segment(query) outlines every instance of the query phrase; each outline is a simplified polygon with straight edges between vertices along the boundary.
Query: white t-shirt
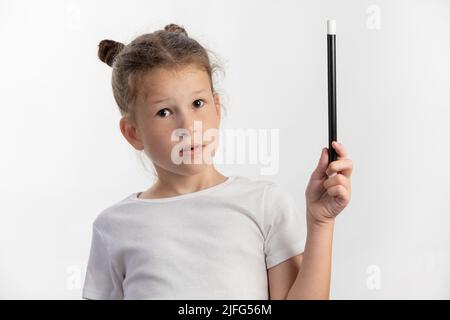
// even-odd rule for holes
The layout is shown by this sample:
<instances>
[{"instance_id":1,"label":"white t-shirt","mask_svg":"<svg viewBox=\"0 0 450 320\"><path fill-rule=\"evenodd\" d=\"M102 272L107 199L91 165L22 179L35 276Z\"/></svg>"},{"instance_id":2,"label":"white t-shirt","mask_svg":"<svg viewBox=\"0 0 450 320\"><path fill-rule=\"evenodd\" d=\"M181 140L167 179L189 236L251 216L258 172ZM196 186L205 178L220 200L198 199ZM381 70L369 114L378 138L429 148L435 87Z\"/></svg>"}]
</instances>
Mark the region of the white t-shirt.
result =
<instances>
[{"instance_id":1,"label":"white t-shirt","mask_svg":"<svg viewBox=\"0 0 450 320\"><path fill-rule=\"evenodd\" d=\"M222 183L196 192L170 197L155 199L142 199L137 197L138 193L133 193L117 203L103 210L94 221L90 253L82 295L86 299L269 299L267 269L303 252L306 239L306 224L305 213L299 210L293 197L277 183L266 180L254 180L241 176L232 176ZM301 191L297 196L303 195Z\"/></svg>"}]
</instances>

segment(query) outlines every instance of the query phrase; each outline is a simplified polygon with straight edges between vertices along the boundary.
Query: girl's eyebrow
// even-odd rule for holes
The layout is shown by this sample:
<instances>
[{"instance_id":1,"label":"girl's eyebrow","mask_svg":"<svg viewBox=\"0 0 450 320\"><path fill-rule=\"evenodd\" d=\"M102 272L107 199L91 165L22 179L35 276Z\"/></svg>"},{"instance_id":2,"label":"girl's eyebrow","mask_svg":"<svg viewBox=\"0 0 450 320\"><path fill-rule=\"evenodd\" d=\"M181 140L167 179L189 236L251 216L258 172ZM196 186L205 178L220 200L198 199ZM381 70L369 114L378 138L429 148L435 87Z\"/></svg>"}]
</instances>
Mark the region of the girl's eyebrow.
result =
<instances>
[{"instance_id":1,"label":"girl's eyebrow","mask_svg":"<svg viewBox=\"0 0 450 320\"><path fill-rule=\"evenodd\" d=\"M157 104L165 101L171 99L169 98L163 98L155 101L151 101L152 104ZM191 93L196 94L204 92L206 92L209 90L205 89L199 89L201 90L194 91Z\"/></svg>"}]
</instances>

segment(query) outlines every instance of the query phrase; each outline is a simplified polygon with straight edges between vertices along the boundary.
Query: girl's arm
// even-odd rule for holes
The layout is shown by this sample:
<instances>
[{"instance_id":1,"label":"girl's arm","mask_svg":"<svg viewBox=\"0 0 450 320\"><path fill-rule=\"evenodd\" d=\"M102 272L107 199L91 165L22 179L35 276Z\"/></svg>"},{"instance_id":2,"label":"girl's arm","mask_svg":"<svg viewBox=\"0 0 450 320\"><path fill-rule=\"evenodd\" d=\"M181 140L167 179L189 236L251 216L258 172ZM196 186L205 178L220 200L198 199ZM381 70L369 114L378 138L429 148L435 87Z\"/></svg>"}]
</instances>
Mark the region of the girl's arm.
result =
<instances>
[{"instance_id":1,"label":"girl's arm","mask_svg":"<svg viewBox=\"0 0 450 320\"><path fill-rule=\"evenodd\" d=\"M329 299L331 274L332 242L334 226L334 220L326 223L311 223L308 225L307 238L301 267L297 274L294 282L287 295L286 299Z\"/></svg>"},{"instance_id":2,"label":"girl's arm","mask_svg":"<svg viewBox=\"0 0 450 320\"><path fill-rule=\"evenodd\" d=\"M333 141L332 146L336 151L338 160L329 162L327 148L323 148L317 166L313 172L305 192L307 213L307 236L302 264L291 287L285 299L329 299L331 271L332 243L335 220L336 216L349 204L351 197L351 177L353 169L353 162L347 158L347 153L343 145Z\"/></svg>"}]
</instances>

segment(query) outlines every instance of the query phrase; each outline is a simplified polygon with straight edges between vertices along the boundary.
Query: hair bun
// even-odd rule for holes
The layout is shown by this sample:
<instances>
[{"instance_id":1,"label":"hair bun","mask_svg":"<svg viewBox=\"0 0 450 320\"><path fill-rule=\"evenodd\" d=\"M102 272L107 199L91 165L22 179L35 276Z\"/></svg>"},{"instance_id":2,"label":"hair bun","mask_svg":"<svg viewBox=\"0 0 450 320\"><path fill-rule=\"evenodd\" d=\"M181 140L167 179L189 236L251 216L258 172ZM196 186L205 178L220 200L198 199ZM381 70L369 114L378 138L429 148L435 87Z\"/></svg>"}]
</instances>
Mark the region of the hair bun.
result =
<instances>
[{"instance_id":1,"label":"hair bun","mask_svg":"<svg viewBox=\"0 0 450 320\"><path fill-rule=\"evenodd\" d=\"M100 41L98 51L98 56L101 61L107 64L112 67L114 60L117 55L125 46L123 43L117 42L113 40L110 40L107 39Z\"/></svg>"},{"instance_id":2,"label":"hair bun","mask_svg":"<svg viewBox=\"0 0 450 320\"><path fill-rule=\"evenodd\" d=\"M165 30L169 32L181 33L187 36L189 36L188 35L185 29L182 27L176 24L175 24L172 23L165 26L164 29Z\"/></svg>"}]
</instances>

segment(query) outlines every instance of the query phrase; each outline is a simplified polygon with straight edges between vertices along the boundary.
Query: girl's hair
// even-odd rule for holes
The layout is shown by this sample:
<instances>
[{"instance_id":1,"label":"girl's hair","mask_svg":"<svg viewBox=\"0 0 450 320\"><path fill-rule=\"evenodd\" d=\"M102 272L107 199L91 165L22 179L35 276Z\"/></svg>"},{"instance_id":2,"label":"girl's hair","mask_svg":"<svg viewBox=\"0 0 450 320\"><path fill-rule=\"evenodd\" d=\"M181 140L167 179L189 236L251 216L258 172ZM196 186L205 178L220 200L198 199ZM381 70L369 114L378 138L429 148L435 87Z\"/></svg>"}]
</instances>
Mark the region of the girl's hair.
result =
<instances>
[{"instance_id":1,"label":"girl's hair","mask_svg":"<svg viewBox=\"0 0 450 320\"><path fill-rule=\"evenodd\" d=\"M213 75L218 70L222 70L219 64L211 62L207 52L214 55L210 50L206 49L195 40L189 36L184 28L173 23L165 26L163 30L158 30L151 33L147 33L139 36L127 45L116 41L107 39L100 41L98 51L98 55L99 59L112 67L112 84L113 94L122 116L127 115L133 120L135 119L134 107L134 103L140 92L138 84L141 76L154 69L160 67L172 69L189 65L194 65L207 72L210 80L212 93L216 93L213 83Z\"/></svg>"}]
</instances>

